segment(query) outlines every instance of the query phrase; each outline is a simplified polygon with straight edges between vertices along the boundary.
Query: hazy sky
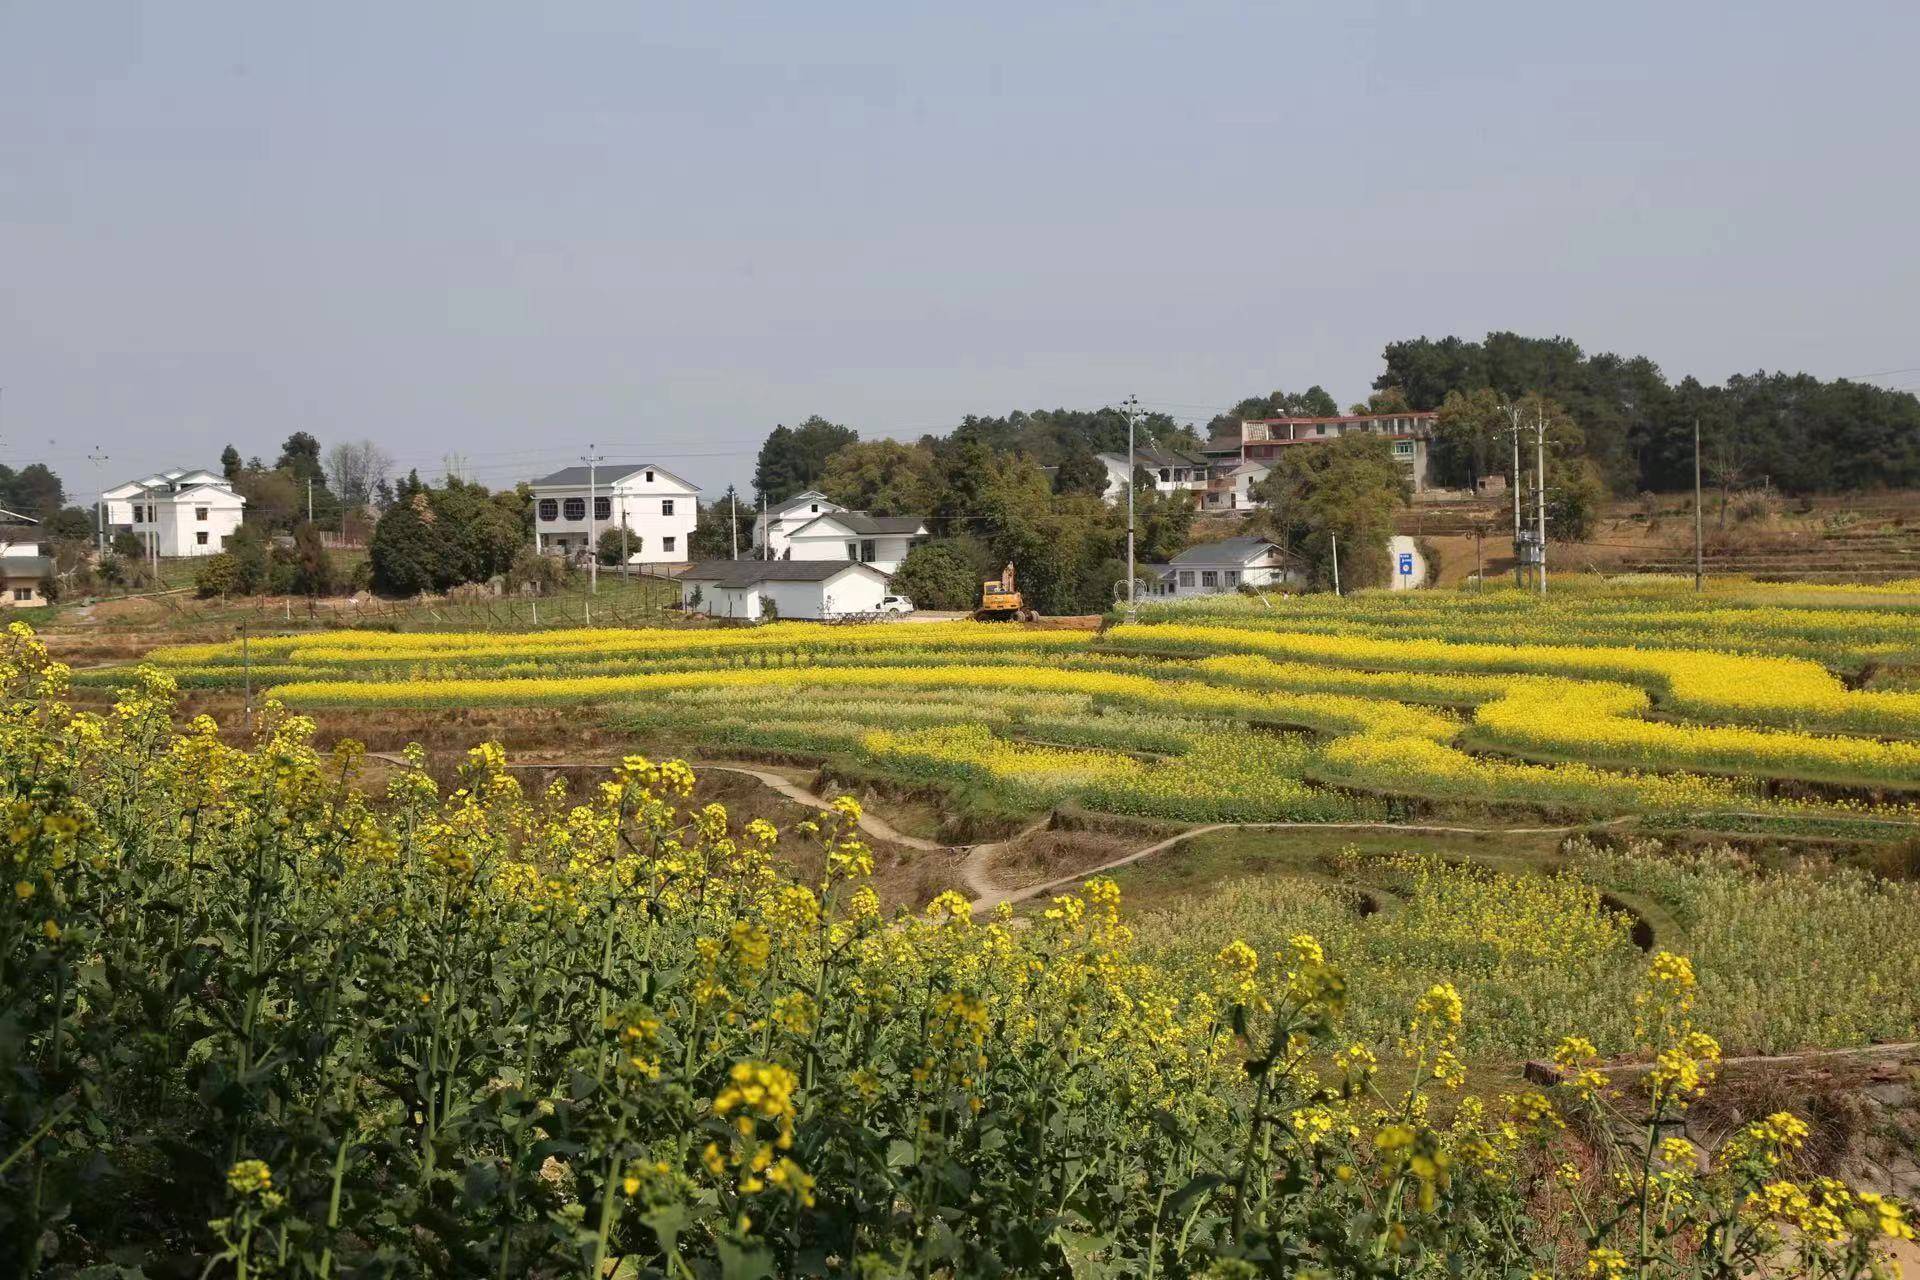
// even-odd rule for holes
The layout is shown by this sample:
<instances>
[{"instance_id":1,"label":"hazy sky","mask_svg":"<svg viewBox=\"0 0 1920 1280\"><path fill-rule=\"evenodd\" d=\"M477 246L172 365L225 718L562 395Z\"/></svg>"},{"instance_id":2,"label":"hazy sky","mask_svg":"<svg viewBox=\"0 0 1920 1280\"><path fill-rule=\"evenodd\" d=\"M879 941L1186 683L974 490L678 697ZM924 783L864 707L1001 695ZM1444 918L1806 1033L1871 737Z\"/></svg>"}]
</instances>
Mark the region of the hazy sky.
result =
<instances>
[{"instance_id":1,"label":"hazy sky","mask_svg":"<svg viewBox=\"0 0 1920 1280\"><path fill-rule=\"evenodd\" d=\"M1375 4L723 3L258 3L0 0L0 461L51 460L77 494L96 489L85 455L100 445L110 482L165 463L212 465L225 442L271 458L289 431L377 440L426 475L457 451L473 476L501 485L574 461L588 447L671 466L712 491L745 479L764 431L816 411L872 435L916 436L973 412L1140 401L1199 421L1245 394L1321 381L1343 402L1363 396L1390 339L1508 328L1656 358L1672 377L1777 367L1920 386L1919 4Z\"/></svg>"}]
</instances>

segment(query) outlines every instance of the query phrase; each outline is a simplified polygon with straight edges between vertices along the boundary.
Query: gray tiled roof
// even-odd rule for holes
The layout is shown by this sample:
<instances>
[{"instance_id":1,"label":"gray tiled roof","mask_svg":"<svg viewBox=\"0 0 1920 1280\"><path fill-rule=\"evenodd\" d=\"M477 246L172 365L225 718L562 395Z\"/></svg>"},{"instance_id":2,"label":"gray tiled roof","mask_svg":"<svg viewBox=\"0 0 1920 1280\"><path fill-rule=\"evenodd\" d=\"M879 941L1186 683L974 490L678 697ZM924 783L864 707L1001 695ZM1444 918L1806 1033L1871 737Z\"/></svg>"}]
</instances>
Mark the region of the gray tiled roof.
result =
<instances>
[{"instance_id":1,"label":"gray tiled roof","mask_svg":"<svg viewBox=\"0 0 1920 1280\"><path fill-rule=\"evenodd\" d=\"M916 516L873 516L862 511L825 512L817 519L830 519L858 534L869 536L881 535L914 534L925 528L925 518ZM801 530L811 526L812 521Z\"/></svg>"},{"instance_id":2,"label":"gray tiled roof","mask_svg":"<svg viewBox=\"0 0 1920 1280\"><path fill-rule=\"evenodd\" d=\"M867 567L847 560L742 560L698 561L680 575L682 581L714 582L724 587L744 587L763 582L813 582L824 581L851 567Z\"/></svg>"},{"instance_id":3,"label":"gray tiled roof","mask_svg":"<svg viewBox=\"0 0 1920 1280\"><path fill-rule=\"evenodd\" d=\"M632 464L602 463L591 469L585 465L567 467L531 482L536 487L587 486L591 478L602 485L609 485L643 471L651 470L692 486L680 476L656 464Z\"/></svg>"},{"instance_id":4,"label":"gray tiled roof","mask_svg":"<svg viewBox=\"0 0 1920 1280\"><path fill-rule=\"evenodd\" d=\"M1189 547L1172 558L1171 565L1220 564L1242 564L1275 547L1269 540L1252 537L1234 537Z\"/></svg>"}]
</instances>

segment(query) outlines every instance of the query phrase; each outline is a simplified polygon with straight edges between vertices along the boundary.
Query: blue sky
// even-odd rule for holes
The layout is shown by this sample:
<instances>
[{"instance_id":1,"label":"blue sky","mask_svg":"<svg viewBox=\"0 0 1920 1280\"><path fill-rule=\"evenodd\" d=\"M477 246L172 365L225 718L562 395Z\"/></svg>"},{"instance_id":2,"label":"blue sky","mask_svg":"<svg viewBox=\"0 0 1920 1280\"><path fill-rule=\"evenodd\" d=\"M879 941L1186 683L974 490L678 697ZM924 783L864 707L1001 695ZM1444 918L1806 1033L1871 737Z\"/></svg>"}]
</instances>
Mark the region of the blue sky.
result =
<instances>
[{"instance_id":1,"label":"blue sky","mask_svg":"<svg viewBox=\"0 0 1920 1280\"><path fill-rule=\"evenodd\" d=\"M661 462L714 490L745 479L765 430L816 411L872 435L916 436L973 412L1140 401L1198 421L1241 395L1321 381L1343 402L1363 396L1391 339L1508 328L1656 358L1672 377L1778 367L1920 387L1920 254L1915 245L1918 5L1428 4L721 4L436 2L293 4L0 1L0 461L50 458L79 494L95 488L85 454L104 448L110 480L164 463L211 464L226 441L270 458L293 429L331 441L369 436L427 475L457 452L472 476L502 485L572 462L586 449Z\"/></svg>"}]
</instances>

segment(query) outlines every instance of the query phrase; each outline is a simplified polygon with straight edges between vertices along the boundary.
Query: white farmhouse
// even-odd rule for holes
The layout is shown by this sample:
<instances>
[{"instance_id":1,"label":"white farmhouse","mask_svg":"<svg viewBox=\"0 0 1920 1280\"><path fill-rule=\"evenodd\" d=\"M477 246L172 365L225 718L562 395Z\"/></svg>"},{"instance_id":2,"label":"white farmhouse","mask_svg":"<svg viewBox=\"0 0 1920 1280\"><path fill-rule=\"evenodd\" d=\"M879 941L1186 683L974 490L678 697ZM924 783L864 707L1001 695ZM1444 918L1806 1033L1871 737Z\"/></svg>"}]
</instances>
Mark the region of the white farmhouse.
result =
<instances>
[{"instance_id":1,"label":"white farmhouse","mask_svg":"<svg viewBox=\"0 0 1920 1280\"><path fill-rule=\"evenodd\" d=\"M600 464L592 468L584 465L565 468L533 482L535 548L541 552L585 553L604 532L625 526L634 538L629 563L685 563L697 518L697 487L655 464Z\"/></svg>"},{"instance_id":2,"label":"white farmhouse","mask_svg":"<svg viewBox=\"0 0 1920 1280\"><path fill-rule=\"evenodd\" d=\"M928 526L921 516L873 516L861 511L844 510L818 515L786 535L792 559L797 561L848 560L868 564L890 575L897 570L912 546L928 536Z\"/></svg>"},{"instance_id":3,"label":"white farmhouse","mask_svg":"<svg viewBox=\"0 0 1920 1280\"><path fill-rule=\"evenodd\" d=\"M1211 464L1206 455L1150 446L1135 447L1133 463L1148 475L1155 490L1161 494L1184 493L1200 495L1207 491ZM1110 504L1124 502L1131 474L1128 455L1124 452L1103 452L1095 455L1108 469L1108 483L1102 496Z\"/></svg>"},{"instance_id":4,"label":"white farmhouse","mask_svg":"<svg viewBox=\"0 0 1920 1280\"><path fill-rule=\"evenodd\" d=\"M44 593L44 587L54 574L53 561L44 554L37 520L0 508L0 604L10 608L35 607L49 602Z\"/></svg>"},{"instance_id":5,"label":"white farmhouse","mask_svg":"<svg viewBox=\"0 0 1920 1280\"><path fill-rule=\"evenodd\" d=\"M144 546L156 544L160 557L191 557L217 554L242 521L246 501L222 474L201 469L169 469L106 489L101 496L106 527L134 533Z\"/></svg>"},{"instance_id":6,"label":"white farmhouse","mask_svg":"<svg viewBox=\"0 0 1920 1280\"><path fill-rule=\"evenodd\" d=\"M826 620L853 615L876 614L887 589L889 575L872 565L841 560L729 560L694 563L679 578L683 606L715 617L755 621L772 618Z\"/></svg>"},{"instance_id":7,"label":"white farmhouse","mask_svg":"<svg viewBox=\"0 0 1920 1280\"><path fill-rule=\"evenodd\" d=\"M770 559L786 558L790 547L789 538L792 533L822 515L844 512L848 509L816 490L806 490L756 516L751 543L757 554Z\"/></svg>"},{"instance_id":8,"label":"white farmhouse","mask_svg":"<svg viewBox=\"0 0 1920 1280\"><path fill-rule=\"evenodd\" d=\"M1203 502L1203 509L1209 511L1231 511L1250 510L1260 505L1253 488L1270 473L1271 467L1266 463L1244 462L1225 469L1216 469L1210 478Z\"/></svg>"},{"instance_id":9,"label":"white farmhouse","mask_svg":"<svg viewBox=\"0 0 1920 1280\"><path fill-rule=\"evenodd\" d=\"M1176 555L1167 565L1146 567L1158 577L1152 593L1156 598L1174 598L1235 592L1243 586L1264 587L1285 584L1293 579L1285 554L1278 545L1258 537L1236 537L1196 545Z\"/></svg>"}]
</instances>

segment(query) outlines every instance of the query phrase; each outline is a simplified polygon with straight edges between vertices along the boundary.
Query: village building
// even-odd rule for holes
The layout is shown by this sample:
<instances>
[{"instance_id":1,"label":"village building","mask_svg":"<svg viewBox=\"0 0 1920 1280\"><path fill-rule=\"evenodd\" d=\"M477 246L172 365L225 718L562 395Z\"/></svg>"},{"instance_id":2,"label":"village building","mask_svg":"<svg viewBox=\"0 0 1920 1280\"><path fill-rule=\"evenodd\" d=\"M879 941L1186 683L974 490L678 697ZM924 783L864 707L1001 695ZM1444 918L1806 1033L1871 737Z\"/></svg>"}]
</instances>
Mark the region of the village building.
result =
<instances>
[{"instance_id":1,"label":"village building","mask_svg":"<svg viewBox=\"0 0 1920 1280\"><path fill-rule=\"evenodd\" d=\"M810 489L793 496L757 515L754 522L751 543L756 554L765 559L786 558L791 548L789 540L792 533L822 515L844 512L847 508L818 491Z\"/></svg>"},{"instance_id":2,"label":"village building","mask_svg":"<svg viewBox=\"0 0 1920 1280\"><path fill-rule=\"evenodd\" d=\"M1124 501L1136 467L1145 472L1155 491L1161 494L1186 493L1195 495L1197 501L1207 490L1212 462L1205 454L1146 445L1135 448L1130 468L1128 454L1124 452L1102 452L1095 455L1107 467L1108 481L1102 496L1110 505Z\"/></svg>"},{"instance_id":3,"label":"village building","mask_svg":"<svg viewBox=\"0 0 1920 1280\"><path fill-rule=\"evenodd\" d=\"M897 570L911 548L929 535L928 524L922 516L875 516L845 509L830 513L824 513L785 534L791 560L843 560L869 564L889 575Z\"/></svg>"},{"instance_id":4,"label":"village building","mask_svg":"<svg viewBox=\"0 0 1920 1280\"><path fill-rule=\"evenodd\" d=\"M134 533L144 548L153 548L161 558L209 556L219 553L242 522L246 500L221 473L206 470L177 468L156 473L109 488L100 494L105 526L109 531Z\"/></svg>"},{"instance_id":5,"label":"village building","mask_svg":"<svg viewBox=\"0 0 1920 1280\"><path fill-rule=\"evenodd\" d=\"M53 561L45 554L37 519L0 509L0 599L10 608L34 607L49 603L45 590L55 571Z\"/></svg>"},{"instance_id":6,"label":"village building","mask_svg":"<svg viewBox=\"0 0 1920 1280\"><path fill-rule=\"evenodd\" d=\"M531 483L536 551L586 556L605 531L626 528L631 536L628 564L677 564L689 561L689 545L697 520L697 487L656 464L602 464L566 467Z\"/></svg>"},{"instance_id":7,"label":"village building","mask_svg":"<svg viewBox=\"0 0 1920 1280\"><path fill-rule=\"evenodd\" d=\"M1262 588L1283 585L1296 579L1285 552L1274 542L1255 537L1235 537L1195 545L1177 554L1165 565L1141 566L1146 575L1153 577L1152 597L1164 599L1234 592L1243 587Z\"/></svg>"},{"instance_id":8,"label":"village building","mask_svg":"<svg viewBox=\"0 0 1920 1280\"><path fill-rule=\"evenodd\" d=\"M1433 487L1429 451L1438 413L1433 411L1407 411L1387 414L1344 415L1328 417L1288 417L1241 421L1239 436L1216 437L1203 448L1217 477L1247 463L1270 465L1288 448L1308 447L1353 435L1373 436L1388 441L1413 493L1420 494Z\"/></svg>"},{"instance_id":9,"label":"village building","mask_svg":"<svg viewBox=\"0 0 1920 1280\"><path fill-rule=\"evenodd\" d=\"M844 560L808 560L795 558L766 560L750 559L699 562L690 566L678 579L683 607L715 617L754 622L777 619L831 620L836 618L879 614L890 576L873 565Z\"/></svg>"}]
</instances>

